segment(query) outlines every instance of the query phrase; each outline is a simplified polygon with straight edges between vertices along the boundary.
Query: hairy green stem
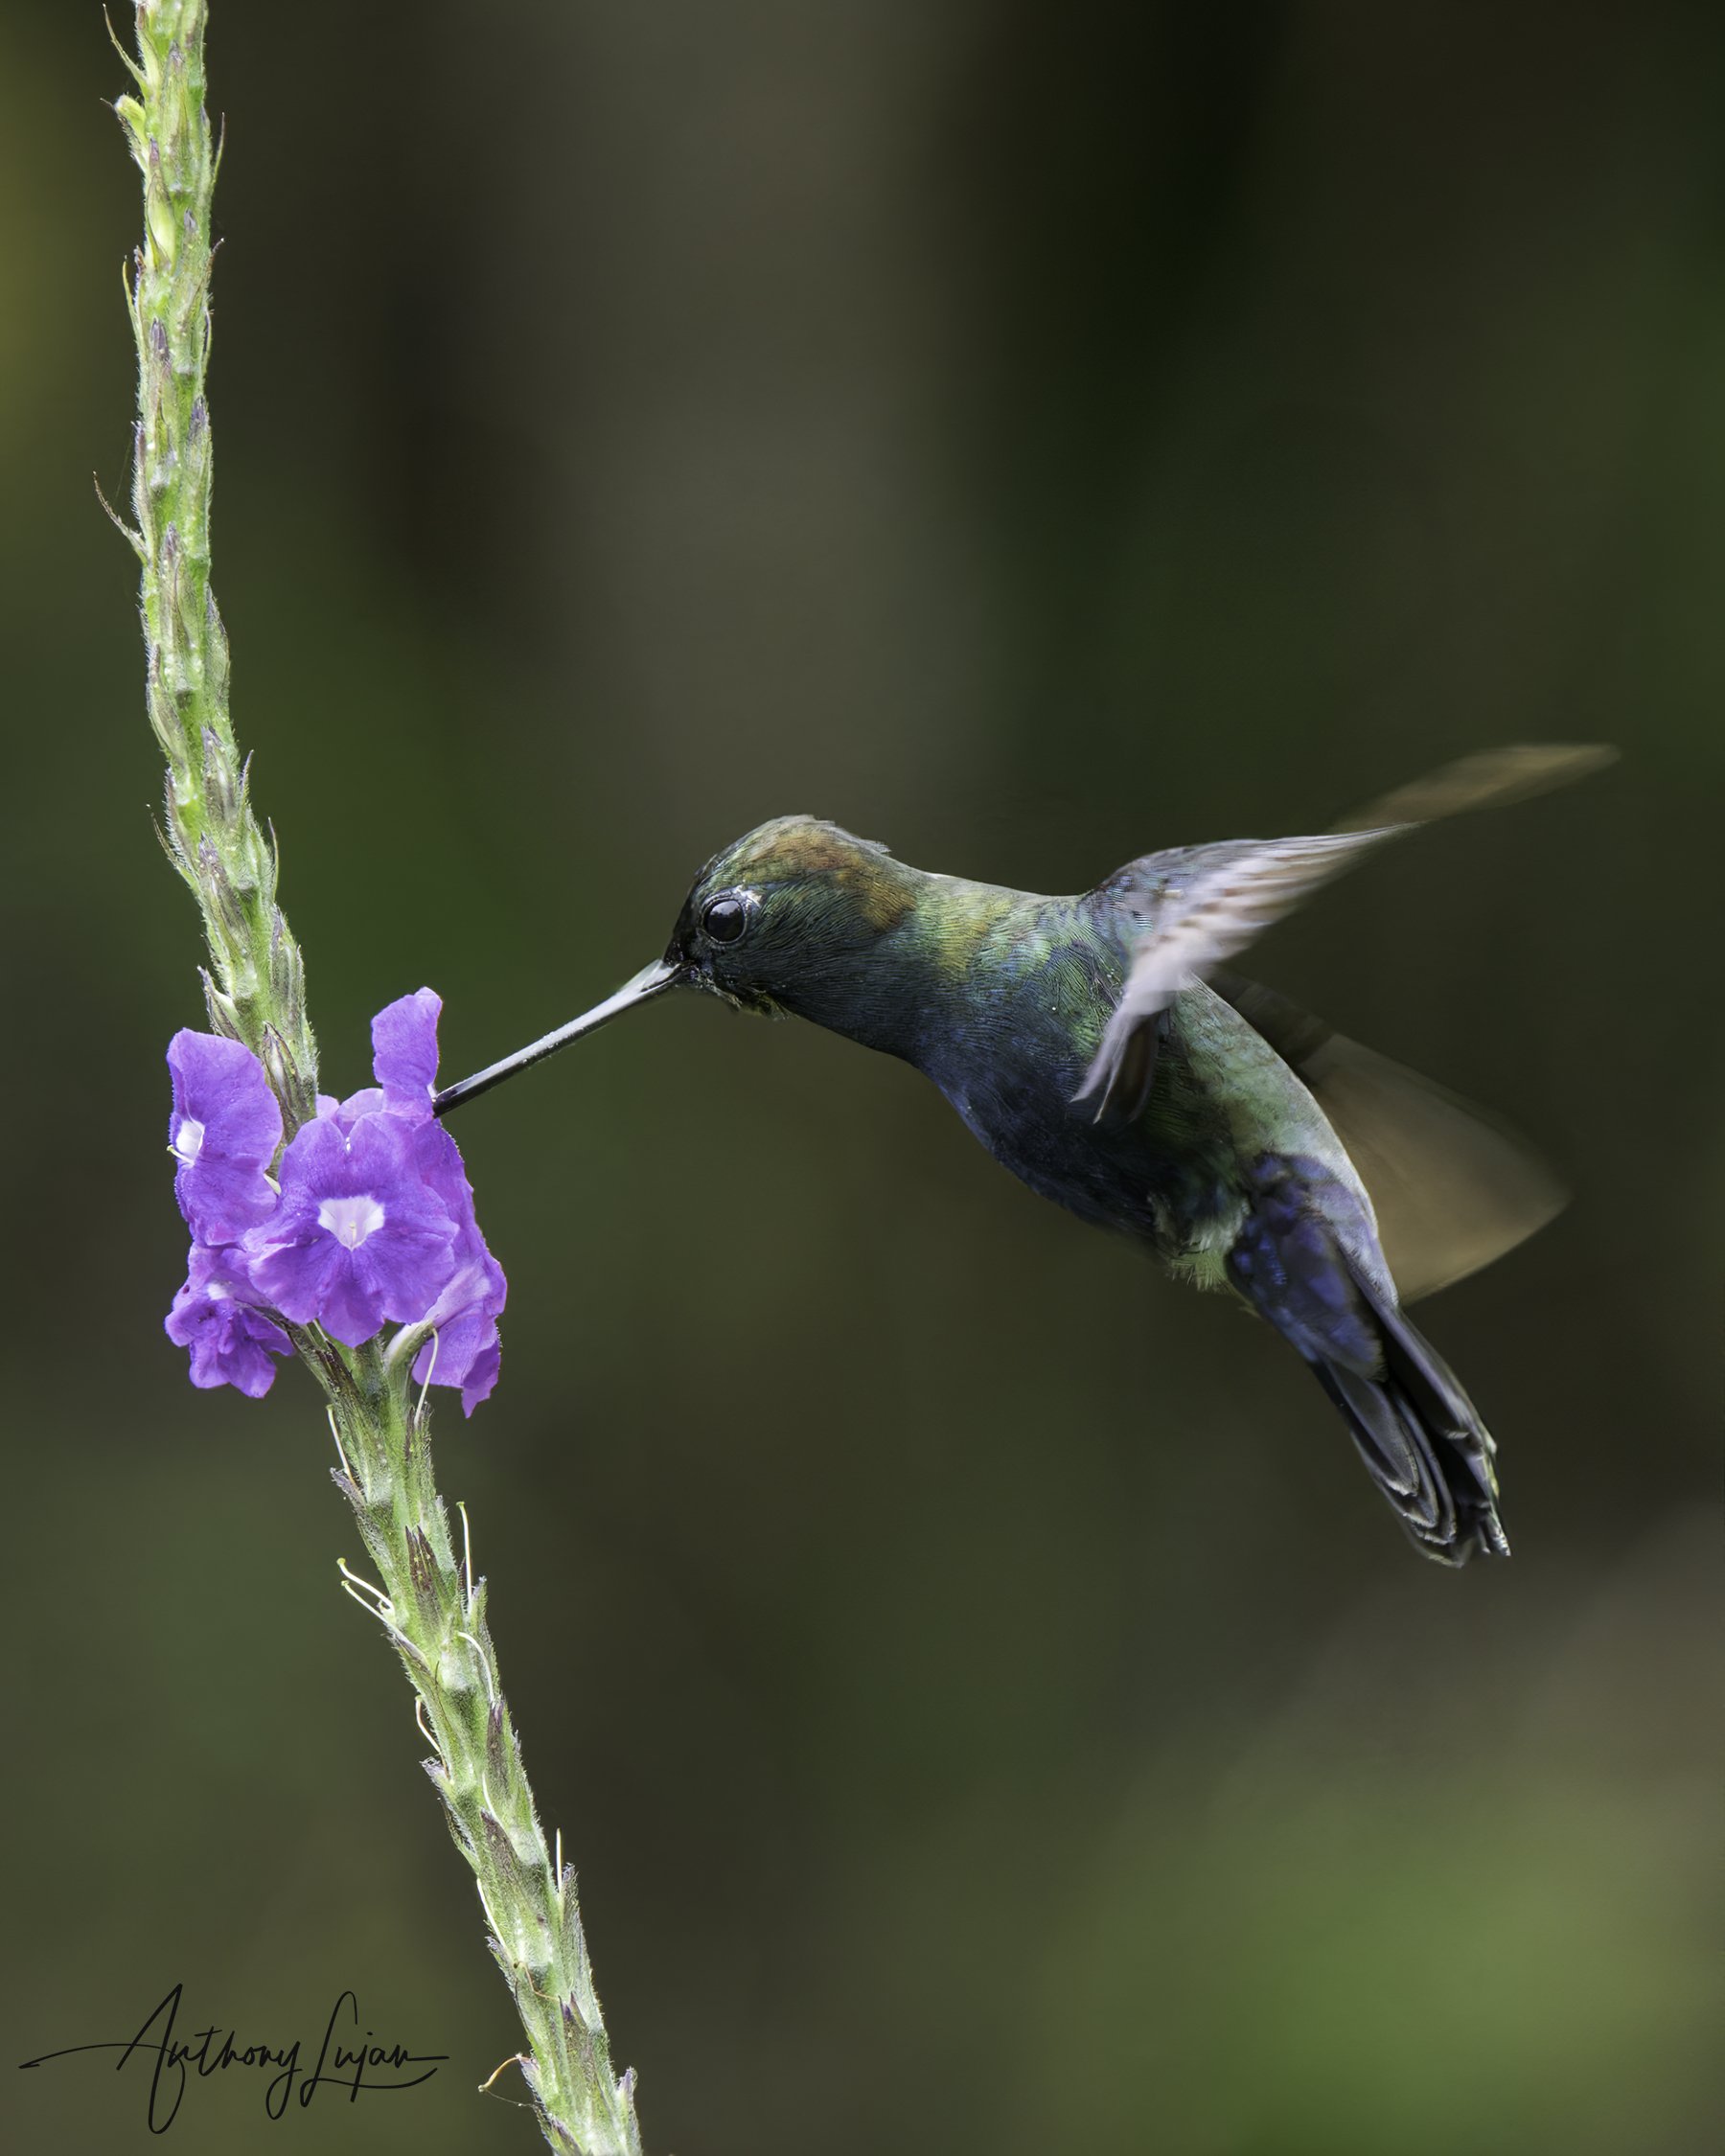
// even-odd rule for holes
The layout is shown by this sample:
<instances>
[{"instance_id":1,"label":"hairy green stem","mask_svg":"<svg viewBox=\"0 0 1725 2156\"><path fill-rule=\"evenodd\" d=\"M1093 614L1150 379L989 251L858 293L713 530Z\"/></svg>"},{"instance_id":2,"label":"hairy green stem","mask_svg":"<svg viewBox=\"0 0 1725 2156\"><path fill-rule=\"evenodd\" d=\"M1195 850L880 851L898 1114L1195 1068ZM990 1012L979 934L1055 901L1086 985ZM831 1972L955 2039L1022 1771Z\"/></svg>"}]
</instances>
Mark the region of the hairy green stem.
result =
<instances>
[{"instance_id":1,"label":"hairy green stem","mask_svg":"<svg viewBox=\"0 0 1725 2156\"><path fill-rule=\"evenodd\" d=\"M212 1026L259 1055L282 1104L288 1135L314 1112L317 1067L300 954L276 898L276 847L257 819L228 712L228 648L210 581L211 427L205 386L210 339L210 204L219 156L207 121L203 46L208 0L142 0L136 10L137 60L122 53L136 88L115 105L143 178L144 234L126 285L140 363L131 527L122 525L141 562L149 716L168 761L163 839L201 909L211 963L203 978ZM465 1544L458 1562L432 1473L425 1395L409 1400L409 1370L430 1328L409 1328L389 1344L345 1350L314 1327L295 1328L295 1344L324 1388L342 1465L334 1474L383 1584L376 1588L342 1568L349 1592L381 1622L417 1694L416 1716L435 1754L426 1763L457 1846L474 1872L494 1952L513 1993L530 2049L518 2058L548 2143L569 2156L641 2156L632 2073L614 2078L579 1915L573 1869L547 1852L485 1622L485 1584L473 1577Z\"/></svg>"},{"instance_id":2,"label":"hairy green stem","mask_svg":"<svg viewBox=\"0 0 1725 2156\"><path fill-rule=\"evenodd\" d=\"M264 1063L283 1100L289 1134L313 1112L317 1054L306 1014L302 959L275 899L276 857L249 804L247 767L239 754L228 715L228 646L210 582L211 429L204 385L210 342L211 200L218 159L205 107L203 0L143 0L136 12L138 61L126 60L138 92L115 104L144 182L144 232L126 287L140 366L130 540L140 558L149 715L168 762L163 832L171 857L201 905L212 965L204 979L212 1025L249 1045Z\"/></svg>"},{"instance_id":3,"label":"hairy green stem","mask_svg":"<svg viewBox=\"0 0 1725 2156\"><path fill-rule=\"evenodd\" d=\"M382 1622L419 1698L419 1726L435 1750L425 1765L443 1800L450 1832L474 1873L491 1931L490 1946L515 1996L530 2049L519 2060L551 2146L584 2156L640 2156L632 2072L615 2078L578 1910L575 1871L546 1848L485 1620L486 1582L473 1574L464 1507L460 1556L433 1479L424 1402L406 1406L400 1382L423 1341L409 1331L384 1353L362 1349L356 1371L328 1358L321 1363L342 1465L335 1475L382 1582L381 1592L343 1569L349 1593Z\"/></svg>"}]
</instances>

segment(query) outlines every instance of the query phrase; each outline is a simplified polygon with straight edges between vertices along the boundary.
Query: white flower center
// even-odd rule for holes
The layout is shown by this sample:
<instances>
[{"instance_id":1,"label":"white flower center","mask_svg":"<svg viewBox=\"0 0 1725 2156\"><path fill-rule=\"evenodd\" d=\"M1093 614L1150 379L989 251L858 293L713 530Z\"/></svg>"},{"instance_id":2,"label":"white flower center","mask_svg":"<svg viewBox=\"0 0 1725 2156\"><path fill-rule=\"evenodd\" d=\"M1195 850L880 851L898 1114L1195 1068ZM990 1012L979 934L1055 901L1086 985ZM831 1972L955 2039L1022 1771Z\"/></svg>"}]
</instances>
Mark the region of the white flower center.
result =
<instances>
[{"instance_id":1,"label":"white flower center","mask_svg":"<svg viewBox=\"0 0 1725 2156\"><path fill-rule=\"evenodd\" d=\"M182 1163L190 1167L198 1158L205 1135L205 1125L195 1117L183 1116L175 1127L172 1149Z\"/></svg>"},{"instance_id":2,"label":"white flower center","mask_svg":"<svg viewBox=\"0 0 1725 2156\"><path fill-rule=\"evenodd\" d=\"M319 1204L318 1224L350 1250L356 1249L385 1222L384 1205L372 1195L359 1195L328 1199Z\"/></svg>"}]
</instances>

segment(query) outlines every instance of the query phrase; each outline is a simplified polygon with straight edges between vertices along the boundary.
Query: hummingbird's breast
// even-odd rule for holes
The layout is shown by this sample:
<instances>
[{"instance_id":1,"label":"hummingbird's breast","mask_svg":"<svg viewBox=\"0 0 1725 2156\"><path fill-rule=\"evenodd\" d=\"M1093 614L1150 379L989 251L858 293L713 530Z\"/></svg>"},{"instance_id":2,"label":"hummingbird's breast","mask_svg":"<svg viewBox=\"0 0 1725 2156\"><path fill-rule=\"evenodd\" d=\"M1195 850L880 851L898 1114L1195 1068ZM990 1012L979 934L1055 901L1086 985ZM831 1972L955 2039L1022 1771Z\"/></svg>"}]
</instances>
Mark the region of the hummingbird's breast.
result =
<instances>
[{"instance_id":1,"label":"hummingbird's breast","mask_svg":"<svg viewBox=\"0 0 1725 2156\"><path fill-rule=\"evenodd\" d=\"M1229 1164L1226 1122L1193 1071L1176 1021L1164 1049L1145 1113L1127 1124L1099 1124L1074 1101L1118 997L1127 965L1126 949L1087 914L1081 900L1034 900L996 923L925 997L924 1020L911 1060L937 1085L985 1149L1027 1186L1084 1219L1132 1234L1172 1261L1211 1240L1239 1209Z\"/></svg>"}]
</instances>

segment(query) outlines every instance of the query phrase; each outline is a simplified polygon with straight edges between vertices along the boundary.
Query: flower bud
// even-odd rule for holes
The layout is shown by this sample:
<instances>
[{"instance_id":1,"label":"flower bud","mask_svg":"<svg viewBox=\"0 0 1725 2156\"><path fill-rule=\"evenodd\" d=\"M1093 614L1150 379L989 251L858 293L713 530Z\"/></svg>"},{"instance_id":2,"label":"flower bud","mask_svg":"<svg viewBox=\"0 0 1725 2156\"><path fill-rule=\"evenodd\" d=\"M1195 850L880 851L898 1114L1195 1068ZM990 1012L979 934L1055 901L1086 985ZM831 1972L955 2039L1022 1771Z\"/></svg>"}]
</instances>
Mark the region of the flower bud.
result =
<instances>
[{"instance_id":1,"label":"flower bud","mask_svg":"<svg viewBox=\"0 0 1725 2156\"><path fill-rule=\"evenodd\" d=\"M300 1073L286 1042L274 1025L266 1023L263 1030L261 1060L272 1089L280 1101L291 1101L301 1088Z\"/></svg>"},{"instance_id":2,"label":"flower bud","mask_svg":"<svg viewBox=\"0 0 1725 2156\"><path fill-rule=\"evenodd\" d=\"M142 165L147 162L148 140L144 109L138 101L127 95L114 101L113 108L126 131L133 158Z\"/></svg>"},{"instance_id":3,"label":"flower bud","mask_svg":"<svg viewBox=\"0 0 1725 2156\"><path fill-rule=\"evenodd\" d=\"M196 851L198 887L207 911L219 925L229 942L242 947L246 939L247 925L243 909L221 859L211 837L207 833L199 839Z\"/></svg>"},{"instance_id":4,"label":"flower bud","mask_svg":"<svg viewBox=\"0 0 1725 2156\"><path fill-rule=\"evenodd\" d=\"M238 1007L233 998L220 991L207 968L199 970L212 1030L230 1039L242 1040L243 1031Z\"/></svg>"},{"instance_id":5,"label":"flower bud","mask_svg":"<svg viewBox=\"0 0 1725 2156\"><path fill-rule=\"evenodd\" d=\"M271 993L288 1023L297 1027L301 1018L300 1005L303 995L303 970L297 950L279 906L271 906L268 973Z\"/></svg>"},{"instance_id":6,"label":"flower bud","mask_svg":"<svg viewBox=\"0 0 1725 2156\"><path fill-rule=\"evenodd\" d=\"M146 228L153 260L152 266L172 267L177 251L178 225L172 210L159 142L153 138L149 142L145 166L145 207Z\"/></svg>"},{"instance_id":7,"label":"flower bud","mask_svg":"<svg viewBox=\"0 0 1725 2156\"><path fill-rule=\"evenodd\" d=\"M152 641L147 652L147 708L151 724L172 769L178 771L184 768L185 746L176 702L168 688L164 674L160 646Z\"/></svg>"},{"instance_id":8,"label":"flower bud","mask_svg":"<svg viewBox=\"0 0 1725 2156\"><path fill-rule=\"evenodd\" d=\"M241 782L233 767L232 754L213 728L205 725L202 735L203 756L203 782L206 801L213 817L221 824L232 824L238 814L242 793Z\"/></svg>"}]
</instances>

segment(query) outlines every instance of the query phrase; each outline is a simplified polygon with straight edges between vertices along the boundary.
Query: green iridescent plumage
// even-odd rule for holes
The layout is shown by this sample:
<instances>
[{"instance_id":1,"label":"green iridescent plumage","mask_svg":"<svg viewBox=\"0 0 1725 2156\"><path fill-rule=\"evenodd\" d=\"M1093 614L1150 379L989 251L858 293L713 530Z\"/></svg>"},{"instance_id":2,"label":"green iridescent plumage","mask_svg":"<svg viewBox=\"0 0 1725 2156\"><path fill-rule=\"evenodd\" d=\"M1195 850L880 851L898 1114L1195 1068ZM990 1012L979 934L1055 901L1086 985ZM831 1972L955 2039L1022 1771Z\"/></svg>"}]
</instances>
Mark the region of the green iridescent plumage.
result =
<instances>
[{"instance_id":1,"label":"green iridescent plumage","mask_svg":"<svg viewBox=\"0 0 1725 2156\"><path fill-rule=\"evenodd\" d=\"M1321 837L1176 849L1134 861L1086 894L1049 898L919 870L832 824L799 815L762 824L713 859L692 886L664 957L583 1019L439 1097L440 1113L663 989L691 985L747 1011L801 1017L910 1063L935 1083L986 1150L1032 1189L1087 1220L1129 1236L1196 1285L1230 1288L1289 1339L1338 1407L1368 1467L1420 1549L1447 1564L1508 1549L1497 1515L1492 1439L1452 1372L1407 1319L1402 1302L1488 1262L1552 1217L1563 1193L1523 1147L1464 1103L1342 1037L1223 963L1276 916L1368 850L1433 816L1495 803L1580 775L1609 751L1517 747L1465 760Z\"/></svg>"}]
</instances>

